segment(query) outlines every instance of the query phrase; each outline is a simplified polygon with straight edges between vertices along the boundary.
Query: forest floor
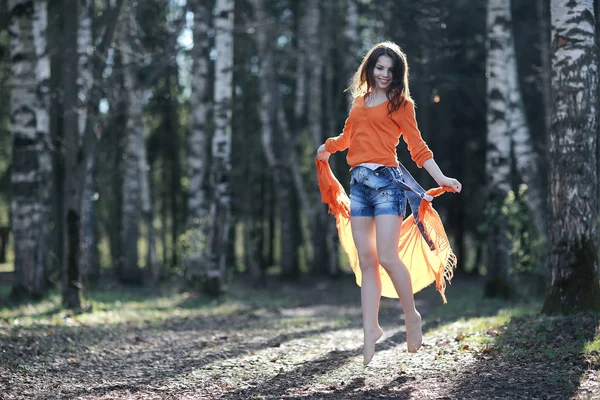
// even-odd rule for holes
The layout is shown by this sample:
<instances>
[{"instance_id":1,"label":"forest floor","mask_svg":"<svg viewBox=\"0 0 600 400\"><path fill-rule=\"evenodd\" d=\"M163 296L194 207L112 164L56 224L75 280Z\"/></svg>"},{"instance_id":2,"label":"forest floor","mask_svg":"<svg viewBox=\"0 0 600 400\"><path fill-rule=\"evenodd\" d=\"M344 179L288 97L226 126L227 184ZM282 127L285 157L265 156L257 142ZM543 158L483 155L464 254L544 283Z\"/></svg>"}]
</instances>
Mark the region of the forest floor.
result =
<instances>
[{"instance_id":1,"label":"forest floor","mask_svg":"<svg viewBox=\"0 0 600 400\"><path fill-rule=\"evenodd\" d=\"M171 289L153 290L109 287L87 292L85 301L92 309L84 313L74 314L62 308L58 296L52 295L39 303L16 305L0 302L0 399L386 399L600 399L600 330L598 314L550 317L539 315L540 302L508 304L498 300L482 299L480 281L456 279L447 290L448 304L444 305L432 286L416 295L418 307L424 319L424 346L417 354L407 354L401 309L396 300L382 299L381 324L385 333L377 345L375 357L367 367L362 366L362 341L360 291L349 277L336 280L285 285L272 283L260 291L232 283L226 296L216 301Z\"/></svg>"}]
</instances>

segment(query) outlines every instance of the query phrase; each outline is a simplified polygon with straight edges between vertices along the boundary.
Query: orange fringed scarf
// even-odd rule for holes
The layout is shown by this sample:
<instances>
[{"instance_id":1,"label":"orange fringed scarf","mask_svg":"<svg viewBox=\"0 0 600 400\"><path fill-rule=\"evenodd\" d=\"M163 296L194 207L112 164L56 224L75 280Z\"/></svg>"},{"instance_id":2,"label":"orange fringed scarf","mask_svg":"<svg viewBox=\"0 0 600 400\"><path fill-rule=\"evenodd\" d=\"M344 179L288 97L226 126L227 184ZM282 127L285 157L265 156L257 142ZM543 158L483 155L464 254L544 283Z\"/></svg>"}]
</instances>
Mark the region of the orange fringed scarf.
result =
<instances>
[{"instance_id":1,"label":"orange fringed scarf","mask_svg":"<svg viewBox=\"0 0 600 400\"><path fill-rule=\"evenodd\" d=\"M411 275L413 294L435 282L437 288L445 304L447 302L445 294L446 283L452 279L453 271L458 261L452 250L439 215L432 206L430 201L422 199L418 211L418 218L405 218L402 224L400 241L398 248L400 259L405 263ZM341 184L334 175L327 161L321 161L317 159L316 164L318 176L318 183L323 202L328 205L330 213L334 215L341 245L347 254L358 285L361 285L361 271L359 266L358 255L352 236L350 222L350 200ZM383 267L378 266L382 284L382 296L393 298L398 297L390 278ZM453 189L447 187L440 187L428 190L425 194L436 197ZM423 232L418 228L417 221L422 222Z\"/></svg>"}]
</instances>

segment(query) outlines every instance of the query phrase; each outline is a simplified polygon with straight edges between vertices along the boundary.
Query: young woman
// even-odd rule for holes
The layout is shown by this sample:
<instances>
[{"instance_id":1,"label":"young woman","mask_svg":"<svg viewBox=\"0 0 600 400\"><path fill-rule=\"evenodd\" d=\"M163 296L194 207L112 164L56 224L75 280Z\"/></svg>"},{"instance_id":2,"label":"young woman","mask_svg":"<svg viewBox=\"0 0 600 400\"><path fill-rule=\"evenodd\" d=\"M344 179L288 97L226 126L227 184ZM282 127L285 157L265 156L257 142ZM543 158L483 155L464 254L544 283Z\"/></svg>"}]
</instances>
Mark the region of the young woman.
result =
<instances>
[{"instance_id":1,"label":"young woman","mask_svg":"<svg viewBox=\"0 0 600 400\"><path fill-rule=\"evenodd\" d=\"M317 150L317 160L327 161L332 153L348 149L347 161L351 168L350 199L350 218L352 235L357 252L362 277L361 292L364 338L364 365L368 364L374 355L375 345L383 333L378 321L379 304L381 295L381 282L377 265L382 266L389 276L404 310L408 352L416 352L422 345L421 314L416 310L409 271L398 255L398 250L401 228L406 209L406 193L391 180L403 180L396 152L400 135L408 146L411 157L418 167L424 167L439 186L450 186L453 191L460 192L461 184L458 180L445 176L434 160L432 153L422 138L415 119L415 107L408 87L408 67L405 55L397 45L391 42L381 42L370 49L354 75L351 86L354 102L342 132L339 136L327 139Z\"/></svg>"}]
</instances>

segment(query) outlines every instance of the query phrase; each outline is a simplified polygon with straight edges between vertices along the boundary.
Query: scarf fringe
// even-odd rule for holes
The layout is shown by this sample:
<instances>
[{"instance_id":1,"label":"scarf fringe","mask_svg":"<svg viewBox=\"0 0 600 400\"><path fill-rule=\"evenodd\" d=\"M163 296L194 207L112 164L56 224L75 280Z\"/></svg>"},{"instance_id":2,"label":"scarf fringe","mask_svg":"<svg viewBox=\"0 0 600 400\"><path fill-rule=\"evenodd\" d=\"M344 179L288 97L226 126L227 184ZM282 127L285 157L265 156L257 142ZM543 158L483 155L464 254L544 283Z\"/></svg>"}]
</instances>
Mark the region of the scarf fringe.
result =
<instances>
[{"instance_id":1,"label":"scarf fringe","mask_svg":"<svg viewBox=\"0 0 600 400\"><path fill-rule=\"evenodd\" d=\"M457 263L457 258L451 247L439 215L432 206L429 200L423 199L419 206L417 218L423 225L426 235L432 240L433 248L428 245L427 241L419 229L414 218L405 218L401 230L401 237L399 245L399 255L408 268L411 275L414 294L434 282L444 304L448 302L445 293L446 285L451 283ZM319 187L323 203L328 205L329 213L335 216L340 241L347 254L358 285L361 285L362 277L360 268L358 264L358 255L352 237L350 226L350 200L343 187L333 174L328 162L316 160ZM383 268L379 267L379 271L382 283L382 296L396 298L398 297L389 277ZM436 197L446 192L452 192L451 188L442 187L428 190L425 194Z\"/></svg>"}]
</instances>

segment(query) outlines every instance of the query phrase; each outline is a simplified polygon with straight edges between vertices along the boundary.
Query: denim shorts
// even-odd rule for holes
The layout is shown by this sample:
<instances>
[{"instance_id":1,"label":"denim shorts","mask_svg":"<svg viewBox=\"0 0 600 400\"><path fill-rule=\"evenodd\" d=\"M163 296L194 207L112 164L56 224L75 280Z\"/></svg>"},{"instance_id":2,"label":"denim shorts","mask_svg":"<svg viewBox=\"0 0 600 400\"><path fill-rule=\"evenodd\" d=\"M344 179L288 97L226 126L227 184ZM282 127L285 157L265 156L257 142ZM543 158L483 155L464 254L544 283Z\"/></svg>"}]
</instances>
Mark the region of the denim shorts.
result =
<instances>
[{"instance_id":1,"label":"denim shorts","mask_svg":"<svg viewBox=\"0 0 600 400\"><path fill-rule=\"evenodd\" d=\"M375 170L362 166L356 166L351 172L350 190L351 208L350 216L367 216L371 217L385 214L389 214L405 216L407 199L404 190L397 187L392 181L395 180L402 180L402 173L399 168L393 167L381 167Z\"/></svg>"}]
</instances>

